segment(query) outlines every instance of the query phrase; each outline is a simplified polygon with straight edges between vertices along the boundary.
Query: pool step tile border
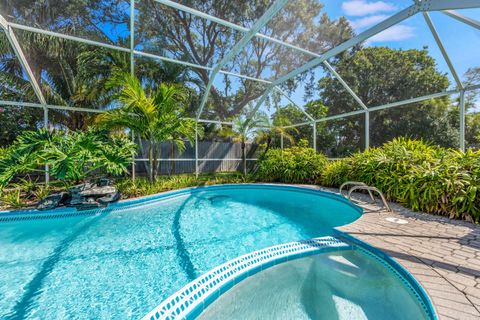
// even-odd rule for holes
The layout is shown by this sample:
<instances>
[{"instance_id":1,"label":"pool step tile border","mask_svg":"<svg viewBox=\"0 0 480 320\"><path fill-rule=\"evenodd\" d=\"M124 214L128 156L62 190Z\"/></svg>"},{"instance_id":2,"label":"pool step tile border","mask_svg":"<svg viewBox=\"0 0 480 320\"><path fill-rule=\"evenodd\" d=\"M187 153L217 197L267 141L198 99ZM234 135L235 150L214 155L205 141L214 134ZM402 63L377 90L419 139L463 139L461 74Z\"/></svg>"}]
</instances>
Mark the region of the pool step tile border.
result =
<instances>
[{"instance_id":1,"label":"pool step tile border","mask_svg":"<svg viewBox=\"0 0 480 320\"><path fill-rule=\"evenodd\" d=\"M225 263L213 269L191 282L164 301L158 306L144 317L143 320L160 320L183 319L194 317L198 315L222 293L226 291L245 278L275 265L286 261L331 250L352 249L352 245L346 243L334 237L328 236L283 244L256 251L236 258Z\"/></svg>"}]
</instances>

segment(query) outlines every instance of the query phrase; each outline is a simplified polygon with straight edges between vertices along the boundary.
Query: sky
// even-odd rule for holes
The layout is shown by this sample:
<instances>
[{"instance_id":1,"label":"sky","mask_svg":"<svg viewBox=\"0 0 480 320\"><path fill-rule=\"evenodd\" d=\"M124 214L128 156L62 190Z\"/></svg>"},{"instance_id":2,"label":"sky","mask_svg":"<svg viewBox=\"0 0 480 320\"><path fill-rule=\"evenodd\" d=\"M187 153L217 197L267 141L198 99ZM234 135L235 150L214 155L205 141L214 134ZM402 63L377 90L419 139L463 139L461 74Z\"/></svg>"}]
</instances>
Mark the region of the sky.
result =
<instances>
[{"instance_id":1,"label":"sky","mask_svg":"<svg viewBox=\"0 0 480 320\"><path fill-rule=\"evenodd\" d=\"M457 73L462 80L468 68L480 67L480 30L474 28L445 15L439 12L430 12L430 17L437 31ZM399 49L422 49L427 46L430 55L435 58L438 69L450 78L450 89L455 89L454 79L422 14L417 14L404 21L376 35L365 42L365 46L384 46ZM360 33L381 22L400 11L412 5L413 0L323 0L324 10L333 20L344 16L348 19L356 34ZM471 9L467 10L458 10L457 12L469 17L480 21L480 9ZM304 90L300 86L292 95L292 99L299 105L303 105ZM476 107L469 112L480 112L480 101L476 100ZM323 76L324 72L319 69L314 70L319 76Z\"/></svg>"},{"instance_id":2,"label":"sky","mask_svg":"<svg viewBox=\"0 0 480 320\"><path fill-rule=\"evenodd\" d=\"M438 12L431 12L430 16L441 38L445 48L458 74L462 78L467 70L472 67L480 67L479 49L480 45L480 31ZM332 18L347 17L357 34L371 27L412 4L414 0L346 0L342 1L334 0L324 0L325 10ZM405 49L421 49L427 45L431 55L436 59L439 69L444 72L448 72L452 83L453 79L437 45L422 15L418 14L375 36L365 43L369 46L384 46ZM460 10L457 12L480 21L480 9Z\"/></svg>"}]
</instances>

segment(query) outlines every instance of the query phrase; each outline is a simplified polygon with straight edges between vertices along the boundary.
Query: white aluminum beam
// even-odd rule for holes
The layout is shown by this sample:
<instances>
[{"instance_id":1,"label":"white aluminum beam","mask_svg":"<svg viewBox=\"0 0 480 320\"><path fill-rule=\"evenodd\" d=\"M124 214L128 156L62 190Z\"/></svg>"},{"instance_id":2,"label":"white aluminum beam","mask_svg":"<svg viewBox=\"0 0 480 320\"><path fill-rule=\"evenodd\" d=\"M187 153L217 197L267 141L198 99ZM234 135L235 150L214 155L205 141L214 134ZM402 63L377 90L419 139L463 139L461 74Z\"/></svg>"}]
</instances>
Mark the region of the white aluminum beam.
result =
<instances>
[{"instance_id":1,"label":"white aluminum beam","mask_svg":"<svg viewBox=\"0 0 480 320\"><path fill-rule=\"evenodd\" d=\"M291 103L305 115L309 120L314 121L315 119L308 113L291 99L284 91L277 87L274 87L274 89L282 95Z\"/></svg>"},{"instance_id":2,"label":"white aluminum beam","mask_svg":"<svg viewBox=\"0 0 480 320\"><path fill-rule=\"evenodd\" d=\"M477 29L480 30L480 21L475 20L458 13L458 12L451 10L447 10L442 12L444 13L444 14L459 21Z\"/></svg>"},{"instance_id":3,"label":"white aluminum beam","mask_svg":"<svg viewBox=\"0 0 480 320\"><path fill-rule=\"evenodd\" d=\"M323 63L327 68L333 75L342 85L345 89L364 110L367 110L368 108L358 96L348 85L343 79L334 69L326 59Z\"/></svg>"},{"instance_id":4,"label":"white aluminum beam","mask_svg":"<svg viewBox=\"0 0 480 320\"><path fill-rule=\"evenodd\" d=\"M216 124L229 125L233 125L233 122L223 121L212 120L202 119L198 119L197 122L200 123L209 123Z\"/></svg>"},{"instance_id":5,"label":"white aluminum beam","mask_svg":"<svg viewBox=\"0 0 480 320\"><path fill-rule=\"evenodd\" d=\"M405 100L388 104L383 105L369 108L370 111L376 111L405 105L420 102L431 99L438 98L449 95L459 93L459 91L457 90L448 90L450 91L446 91L427 95L415 98Z\"/></svg>"},{"instance_id":6,"label":"white aluminum beam","mask_svg":"<svg viewBox=\"0 0 480 320\"><path fill-rule=\"evenodd\" d=\"M312 60L280 78L272 82L272 86L278 85L308 70L313 68L327 60L352 47L391 27L405 20L420 11L417 5L413 5L392 16L380 23L370 28L356 36L331 49L324 53L319 57Z\"/></svg>"},{"instance_id":7,"label":"white aluminum beam","mask_svg":"<svg viewBox=\"0 0 480 320\"><path fill-rule=\"evenodd\" d=\"M462 90L460 93L460 116L459 141L460 149L461 151L465 151L465 113L466 113L465 106L465 91Z\"/></svg>"},{"instance_id":8,"label":"white aluminum beam","mask_svg":"<svg viewBox=\"0 0 480 320\"><path fill-rule=\"evenodd\" d=\"M209 81L206 87L197 115L197 119L199 119L203 111L205 105L214 80L218 72L232 59L244 48L259 31L262 28L283 8L288 1L289 0L276 0L267 10L256 22L253 26L240 40L222 59L214 68L211 72Z\"/></svg>"},{"instance_id":9,"label":"white aluminum beam","mask_svg":"<svg viewBox=\"0 0 480 320\"><path fill-rule=\"evenodd\" d=\"M127 48L109 44L60 33L23 25L15 23L8 23L12 28L46 35L86 44L90 45L119 51L127 53L131 53L131 48ZM202 69L211 71L213 68L201 65L179 60L153 54L148 53L143 51L133 50L133 54L140 56L173 63L182 65L194 68ZM223 70L220 70L219 73L231 75L237 77L259 82L264 83L272 83L266 80L248 76Z\"/></svg>"},{"instance_id":10,"label":"white aluminum beam","mask_svg":"<svg viewBox=\"0 0 480 320\"><path fill-rule=\"evenodd\" d=\"M0 14L0 24L1 28L5 31L5 34L22 66L22 67L26 73L36 95L40 103L44 105L47 103L44 97L40 87L34 75L32 70L29 65L27 60L19 43L17 38L14 33L13 30L7 20Z\"/></svg>"},{"instance_id":11,"label":"white aluminum beam","mask_svg":"<svg viewBox=\"0 0 480 320\"><path fill-rule=\"evenodd\" d=\"M459 89L463 89L463 85L461 80L454 66L453 65L449 56L434 25L432 20L427 12L423 12L423 15L426 22L431 32L444 59L447 64L450 71L457 85L458 90Z\"/></svg>"},{"instance_id":12,"label":"white aluminum beam","mask_svg":"<svg viewBox=\"0 0 480 320\"><path fill-rule=\"evenodd\" d=\"M248 32L249 29L239 25L234 24L225 20L215 17L191 8L169 0L154 0L168 6L191 14L196 16L227 27L241 32ZM321 55L297 46L293 45L281 40L274 38L268 36L260 33L256 33L255 36L264 40L266 40L294 50L313 57L320 57ZM343 79L333 69L326 61L327 67L342 84L345 88L362 107L366 109L366 107L356 94L352 91ZM269 81L265 81L265 83L272 83Z\"/></svg>"},{"instance_id":13,"label":"white aluminum beam","mask_svg":"<svg viewBox=\"0 0 480 320\"><path fill-rule=\"evenodd\" d=\"M28 102L8 101L0 100L0 105L7 106L31 107L36 108L51 109L58 110L75 111L93 113L102 113L106 111L106 110L91 109L85 108L74 107L44 104L34 103Z\"/></svg>"},{"instance_id":14,"label":"white aluminum beam","mask_svg":"<svg viewBox=\"0 0 480 320\"><path fill-rule=\"evenodd\" d=\"M465 9L480 8L480 4L479 0L422 0L419 4L421 11L439 11L448 10Z\"/></svg>"}]
</instances>

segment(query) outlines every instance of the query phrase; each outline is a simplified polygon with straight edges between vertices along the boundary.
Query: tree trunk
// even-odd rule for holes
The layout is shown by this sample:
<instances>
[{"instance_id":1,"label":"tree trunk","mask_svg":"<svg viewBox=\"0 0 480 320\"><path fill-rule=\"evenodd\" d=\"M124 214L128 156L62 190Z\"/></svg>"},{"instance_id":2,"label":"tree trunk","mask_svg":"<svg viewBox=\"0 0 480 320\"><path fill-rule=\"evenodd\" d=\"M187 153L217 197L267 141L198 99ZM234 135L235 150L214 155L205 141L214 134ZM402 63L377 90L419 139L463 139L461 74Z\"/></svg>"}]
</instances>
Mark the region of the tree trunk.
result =
<instances>
[{"instance_id":1,"label":"tree trunk","mask_svg":"<svg viewBox=\"0 0 480 320\"><path fill-rule=\"evenodd\" d=\"M149 169L148 167L149 175L149 179L150 183L153 183L153 165L154 167L153 158L153 148L152 144L153 144L150 140L149 142Z\"/></svg>"},{"instance_id":2,"label":"tree trunk","mask_svg":"<svg viewBox=\"0 0 480 320\"><path fill-rule=\"evenodd\" d=\"M265 149L262 156L263 158L266 155L269 150L271 146L272 141L272 137L269 135L268 135Z\"/></svg>"},{"instance_id":3,"label":"tree trunk","mask_svg":"<svg viewBox=\"0 0 480 320\"><path fill-rule=\"evenodd\" d=\"M152 182L155 182L157 177L158 166L158 162L157 157L158 159L157 148L157 143L154 143L153 148L153 160L152 177Z\"/></svg>"}]
</instances>

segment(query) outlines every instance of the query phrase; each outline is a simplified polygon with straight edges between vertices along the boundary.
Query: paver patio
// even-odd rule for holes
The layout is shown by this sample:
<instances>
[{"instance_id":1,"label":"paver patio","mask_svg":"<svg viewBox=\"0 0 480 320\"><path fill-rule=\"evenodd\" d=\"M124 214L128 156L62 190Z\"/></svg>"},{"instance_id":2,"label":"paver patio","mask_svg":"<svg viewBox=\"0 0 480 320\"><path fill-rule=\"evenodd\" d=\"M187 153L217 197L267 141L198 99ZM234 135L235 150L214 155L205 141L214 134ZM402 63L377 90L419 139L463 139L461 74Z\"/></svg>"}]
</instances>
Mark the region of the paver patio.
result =
<instances>
[{"instance_id":1,"label":"paver patio","mask_svg":"<svg viewBox=\"0 0 480 320\"><path fill-rule=\"evenodd\" d=\"M447 218L421 213L415 213L399 205L390 203L393 212L382 211L374 212L367 210L363 216L354 223L338 228L382 250L395 259L414 275L428 293L436 309L440 319L480 319L480 226L462 221L454 221ZM409 223L403 224L387 221L386 217L392 217L404 220ZM363 195L354 195L358 199L367 200ZM367 206L367 209L379 209L375 206Z\"/></svg>"}]
</instances>

